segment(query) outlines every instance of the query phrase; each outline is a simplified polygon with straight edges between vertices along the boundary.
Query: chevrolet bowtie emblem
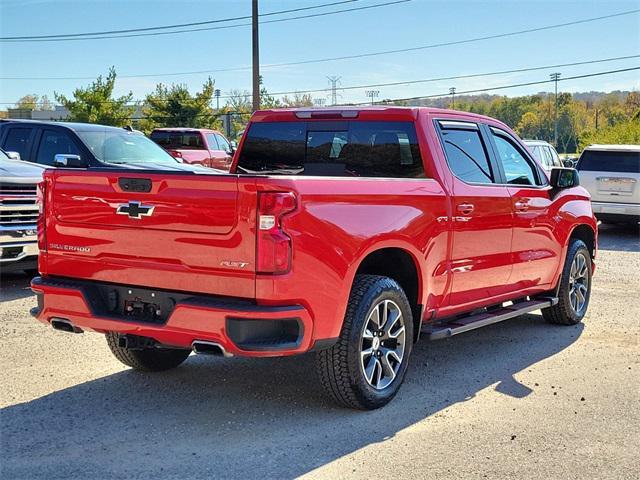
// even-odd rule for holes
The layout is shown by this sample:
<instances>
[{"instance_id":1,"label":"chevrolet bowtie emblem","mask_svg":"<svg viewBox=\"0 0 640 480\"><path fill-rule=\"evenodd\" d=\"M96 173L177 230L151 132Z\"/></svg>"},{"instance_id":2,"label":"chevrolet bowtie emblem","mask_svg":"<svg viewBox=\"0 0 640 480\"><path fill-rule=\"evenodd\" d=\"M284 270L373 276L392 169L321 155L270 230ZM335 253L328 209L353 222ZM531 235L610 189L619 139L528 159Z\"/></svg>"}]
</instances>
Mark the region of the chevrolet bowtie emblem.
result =
<instances>
[{"instance_id":1,"label":"chevrolet bowtie emblem","mask_svg":"<svg viewBox=\"0 0 640 480\"><path fill-rule=\"evenodd\" d=\"M128 218L140 219L144 216L148 216L152 215L155 207L148 205L144 205L140 202L134 201L130 201L126 204L122 204L118 206L116 210L117 214L130 216Z\"/></svg>"}]
</instances>

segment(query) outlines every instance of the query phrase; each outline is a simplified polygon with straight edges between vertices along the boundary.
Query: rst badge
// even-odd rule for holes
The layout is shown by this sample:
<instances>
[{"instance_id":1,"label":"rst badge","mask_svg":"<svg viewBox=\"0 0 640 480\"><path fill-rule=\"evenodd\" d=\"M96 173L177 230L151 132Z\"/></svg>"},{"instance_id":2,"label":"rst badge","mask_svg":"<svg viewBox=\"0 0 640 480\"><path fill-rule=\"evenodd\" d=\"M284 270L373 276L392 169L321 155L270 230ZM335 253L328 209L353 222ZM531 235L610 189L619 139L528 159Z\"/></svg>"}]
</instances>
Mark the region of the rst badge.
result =
<instances>
[{"instance_id":1,"label":"rst badge","mask_svg":"<svg viewBox=\"0 0 640 480\"><path fill-rule=\"evenodd\" d=\"M153 213L155 207L150 205L145 205L140 202L136 201L130 201L126 204L122 204L117 207L116 213L120 215L126 215L130 218L136 219L140 219L144 216L151 216Z\"/></svg>"}]
</instances>

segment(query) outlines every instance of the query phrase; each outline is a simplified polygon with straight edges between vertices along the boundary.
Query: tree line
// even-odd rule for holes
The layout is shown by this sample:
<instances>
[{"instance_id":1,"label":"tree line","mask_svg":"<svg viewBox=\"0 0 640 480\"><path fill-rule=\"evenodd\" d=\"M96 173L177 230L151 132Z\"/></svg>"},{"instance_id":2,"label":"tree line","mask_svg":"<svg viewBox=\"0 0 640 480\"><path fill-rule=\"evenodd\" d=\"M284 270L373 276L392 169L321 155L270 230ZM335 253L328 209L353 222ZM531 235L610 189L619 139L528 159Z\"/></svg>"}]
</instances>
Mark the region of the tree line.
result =
<instances>
[{"instance_id":1,"label":"tree line","mask_svg":"<svg viewBox=\"0 0 640 480\"><path fill-rule=\"evenodd\" d=\"M558 93L557 102L554 94L544 93L526 96L510 97L494 95L461 96L400 102L385 100L379 103L388 104L430 106L449 108L487 115L498 119L510 126L523 138L538 139L555 143L559 152L574 153L592 143L625 143L640 144L640 93L624 92L578 94ZM100 76L88 86L75 89L70 97L56 93L55 101L71 112L68 120L119 126L131 125L147 133L158 127L182 127L222 129L222 119L225 114L231 113L233 135L243 130L252 112L251 96L249 92L235 89L225 93L224 103L217 108L215 81L209 77L200 90L192 94L184 84L160 84L141 101L136 103L131 92L117 98L113 96L117 75L113 66L105 77ZM275 98L261 85L261 108L310 107L314 104L312 96L306 92ZM26 95L15 104L19 108L51 110L54 106L46 96ZM556 118L557 122L557 142L554 142Z\"/></svg>"}]
</instances>

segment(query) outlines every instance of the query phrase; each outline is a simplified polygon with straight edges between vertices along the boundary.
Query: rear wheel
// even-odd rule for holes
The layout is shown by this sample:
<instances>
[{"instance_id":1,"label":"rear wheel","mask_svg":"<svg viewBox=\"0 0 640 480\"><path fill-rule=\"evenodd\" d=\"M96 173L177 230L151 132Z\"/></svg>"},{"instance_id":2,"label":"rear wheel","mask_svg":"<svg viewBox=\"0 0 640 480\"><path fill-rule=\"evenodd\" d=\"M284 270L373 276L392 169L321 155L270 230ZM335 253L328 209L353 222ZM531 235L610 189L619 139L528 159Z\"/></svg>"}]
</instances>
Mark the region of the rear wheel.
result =
<instances>
[{"instance_id":1,"label":"rear wheel","mask_svg":"<svg viewBox=\"0 0 640 480\"><path fill-rule=\"evenodd\" d=\"M155 348L133 349L119 346L119 335L114 332L107 332L106 337L107 343L114 356L122 363L137 370L148 372L165 371L176 367L185 361L191 352L191 350L181 349L165 349Z\"/></svg>"},{"instance_id":2,"label":"rear wheel","mask_svg":"<svg viewBox=\"0 0 640 480\"><path fill-rule=\"evenodd\" d=\"M558 304L542 310L544 319L549 323L565 325L574 325L580 322L586 314L590 298L592 267L590 253L584 242L578 239L574 239L570 243L560 282L560 287L558 293Z\"/></svg>"},{"instance_id":3,"label":"rear wheel","mask_svg":"<svg viewBox=\"0 0 640 480\"><path fill-rule=\"evenodd\" d=\"M325 390L337 403L351 408L364 409L374 409L384 406L396 395L404 379L412 346L413 336L413 320L410 305L404 292L397 282L387 277L371 275L357 275L351 293L348 307L339 341L332 348L316 352L317 370Z\"/></svg>"}]
</instances>

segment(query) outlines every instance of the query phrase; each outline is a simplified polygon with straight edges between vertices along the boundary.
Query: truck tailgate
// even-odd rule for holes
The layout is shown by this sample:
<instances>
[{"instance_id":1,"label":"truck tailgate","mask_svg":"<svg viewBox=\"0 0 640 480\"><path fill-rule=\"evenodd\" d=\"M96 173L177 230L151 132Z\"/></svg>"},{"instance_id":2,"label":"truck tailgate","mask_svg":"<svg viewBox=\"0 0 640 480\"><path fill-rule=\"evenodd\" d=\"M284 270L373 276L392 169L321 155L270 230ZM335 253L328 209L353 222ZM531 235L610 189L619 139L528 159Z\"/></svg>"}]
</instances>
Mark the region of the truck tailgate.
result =
<instances>
[{"instance_id":1,"label":"truck tailgate","mask_svg":"<svg viewBox=\"0 0 640 480\"><path fill-rule=\"evenodd\" d=\"M76 171L60 169L46 172L46 274L172 290L251 298L255 297L255 239L256 197L254 179L241 179L235 175L199 175L175 173L149 174L126 171Z\"/></svg>"}]
</instances>

